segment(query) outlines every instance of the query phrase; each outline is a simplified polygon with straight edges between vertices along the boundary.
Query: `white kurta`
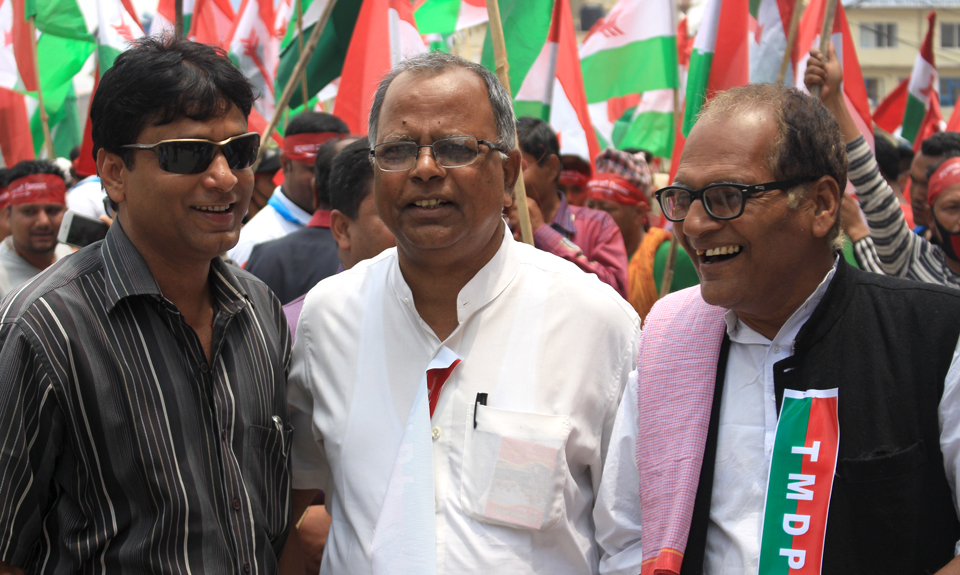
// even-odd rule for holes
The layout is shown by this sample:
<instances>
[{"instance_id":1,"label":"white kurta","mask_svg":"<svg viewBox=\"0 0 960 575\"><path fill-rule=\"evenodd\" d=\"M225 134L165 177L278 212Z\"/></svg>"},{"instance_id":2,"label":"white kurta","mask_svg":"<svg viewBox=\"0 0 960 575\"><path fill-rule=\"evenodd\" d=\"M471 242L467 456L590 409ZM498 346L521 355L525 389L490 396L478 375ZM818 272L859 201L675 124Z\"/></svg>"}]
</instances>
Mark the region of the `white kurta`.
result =
<instances>
[{"instance_id":1,"label":"white kurta","mask_svg":"<svg viewBox=\"0 0 960 575\"><path fill-rule=\"evenodd\" d=\"M753 575L758 573L760 543L767 482L778 418L774 393L773 364L793 355L794 340L821 300L835 272L835 266L815 291L784 325L772 341L742 323L731 310L726 313L727 332L731 342L725 375L718 434L717 454L704 561L704 575ZM642 559L639 483L635 446L638 429L637 389L624 394L618 414L595 515L599 545L602 549L601 573L608 575L637 575ZM957 507L957 476L960 471L960 346L959 342L945 381L945 390L938 409L946 475Z\"/></svg>"},{"instance_id":2,"label":"white kurta","mask_svg":"<svg viewBox=\"0 0 960 575\"><path fill-rule=\"evenodd\" d=\"M307 296L298 327L288 393L294 432L293 485L297 489L324 488L332 522L321 573L369 574L371 542L406 421L426 367L444 345L463 359L445 384L430 424L432 429L438 574L597 573L599 557L591 517L619 397L634 373L640 321L633 309L610 287L559 258L514 241L507 233L496 256L462 289L458 297L459 328L443 343L418 315L411 292L401 274L395 249L321 282ZM499 505L519 496L530 504L514 517ZM478 392L488 394L487 406L475 407Z\"/></svg>"},{"instance_id":3,"label":"white kurta","mask_svg":"<svg viewBox=\"0 0 960 575\"><path fill-rule=\"evenodd\" d=\"M271 199L276 199L283 205L295 221L291 221L282 216L274 207L268 204L262 209L242 228L237 245L228 252L228 256L238 265L243 266L249 258L254 246L261 243L281 238L304 227L310 221L312 214L303 210L286 197L282 192L280 187L276 187Z\"/></svg>"}]
</instances>

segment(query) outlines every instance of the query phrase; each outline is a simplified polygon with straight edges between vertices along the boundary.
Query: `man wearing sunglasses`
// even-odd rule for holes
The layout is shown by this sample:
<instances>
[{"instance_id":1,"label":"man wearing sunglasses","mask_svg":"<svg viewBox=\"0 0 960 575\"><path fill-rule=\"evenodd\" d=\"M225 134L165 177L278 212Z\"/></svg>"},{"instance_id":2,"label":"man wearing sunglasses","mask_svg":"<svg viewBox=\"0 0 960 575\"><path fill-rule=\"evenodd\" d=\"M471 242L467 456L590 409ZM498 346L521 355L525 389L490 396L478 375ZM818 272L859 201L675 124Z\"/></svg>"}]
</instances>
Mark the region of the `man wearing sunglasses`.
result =
<instances>
[{"instance_id":1,"label":"man wearing sunglasses","mask_svg":"<svg viewBox=\"0 0 960 575\"><path fill-rule=\"evenodd\" d=\"M288 455L290 429L284 396L291 338L278 301L261 281L224 263L218 256L234 245L251 195L259 137L248 132L247 119L254 97L250 84L220 50L174 37L138 40L103 76L91 106L92 134L98 172L109 196L120 208L105 239L59 261L5 302L0 312L0 497L0 573L231 573L275 573L290 523Z\"/></svg>"},{"instance_id":2,"label":"man wearing sunglasses","mask_svg":"<svg viewBox=\"0 0 960 575\"><path fill-rule=\"evenodd\" d=\"M603 479L596 520L606 573L707 573L712 575L801 572L830 574L913 573L956 573L960 562L952 562L960 539L956 480L960 462L960 292L865 272L850 267L839 253L840 205L847 175L847 157L839 126L820 101L789 87L752 84L722 93L707 104L687 139L673 185L658 191L658 200L695 265L702 284L661 299L647 317L640 345L637 389L624 394Z\"/></svg>"},{"instance_id":3,"label":"man wearing sunglasses","mask_svg":"<svg viewBox=\"0 0 960 575\"><path fill-rule=\"evenodd\" d=\"M288 397L295 429L293 453L295 516L299 516L320 487L332 519L320 573L407 573L596 574L599 559L591 516L617 401L632 371L639 328L638 314L609 286L567 261L515 241L502 217L520 168L511 99L489 70L453 55L433 52L403 61L380 82L369 119L376 210L398 245L324 281L307 294L298 326Z\"/></svg>"}]
</instances>

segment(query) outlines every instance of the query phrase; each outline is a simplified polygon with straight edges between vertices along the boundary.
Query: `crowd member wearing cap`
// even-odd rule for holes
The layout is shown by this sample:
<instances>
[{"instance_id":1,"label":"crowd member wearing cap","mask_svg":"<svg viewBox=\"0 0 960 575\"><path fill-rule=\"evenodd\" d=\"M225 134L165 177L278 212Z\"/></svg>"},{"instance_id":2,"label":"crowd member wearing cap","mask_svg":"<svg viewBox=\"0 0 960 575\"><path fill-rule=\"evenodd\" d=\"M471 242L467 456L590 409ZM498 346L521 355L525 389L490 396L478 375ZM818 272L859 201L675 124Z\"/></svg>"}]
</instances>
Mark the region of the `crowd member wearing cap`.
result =
<instances>
[{"instance_id":1,"label":"crowd member wearing cap","mask_svg":"<svg viewBox=\"0 0 960 575\"><path fill-rule=\"evenodd\" d=\"M246 124L254 99L253 88L222 50L175 36L141 38L119 56L101 79L90 109L93 152L104 187L120 209L105 238L65 258L7 297L0 308L0 521L0 573L62 574L203 573L276 573L290 526L289 424L285 396L291 337L278 300L260 280L224 262L220 255L235 244L253 187L253 165L261 138Z\"/></svg>"},{"instance_id":2,"label":"crowd member wearing cap","mask_svg":"<svg viewBox=\"0 0 960 575\"><path fill-rule=\"evenodd\" d=\"M535 247L572 262L585 272L596 274L601 280L616 289L623 297L627 297L627 259L622 236L614 221L605 213L585 207L571 206L562 192L557 189L561 168L557 135L546 121L530 117L522 117L517 120L517 135L524 164L523 177L528 199L528 205ZM510 225L516 239L520 239L520 229L516 206L512 205L507 212Z\"/></svg>"},{"instance_id":3,"label":"crowd member wearing cap","mask_svg":"<svg viewBox=\"0 0 960 575\"><path fill-rule=\"evenodd\" d=\"M342 120L328 113L307 111L299 114L291 119L287 126L280 155L280 163L284 178L283 183L276 189L265 207L243 227L238 244L227 254L237 264L244 267L255 245L283 237L306 226L310 221L315 209L314 166L317 150L326 142L332 139L340 139L349 133L349 128Z\"/></svg>"},{"instance_id":4,"label":"crowd member wearing cap","mask_svg":"<svg viewBox=\"0 0 960 575\"><path fill-rule=\"evenodd\" d=\"M960 274L960 157L953 157L938 164L932 165L929 169L927 204L925 211L926 221L930 223L933 235L937 242L937 247L943 250L944 257L951 270Z\"/></svg>"},{"instance_id":5,"label":"crowd member wearing cap","mask_svg":"<svg viewBox=\"0 0 960 575\"><path fill-rule=\"evenodd\" d=\"M647 221L651 198L652 179L647 162L642 155L636 155L610 148L603 151L595 161L596 173L586 186L587 207L607 212L613 219L622 233L628 256L628 300L643 319L659 297L660 282L672 234L662 228L650 227ZM696 272L690 259L683 250L677 250L671 292L698 284ZM660 260L659 274L655 273L655 263Z\"/></svg>"},{"instance_id":6,"label":"crowd member wearing cap","mask_svg":"<svg viewBox=\"0 0 960 575\"><path fill-rule=\"evenodd\" d=\"M10 236L0 243L0 298L25 283L61 258L72 253L73 249L57 240L61 220L66 209L65 202L66 187L61 168L45 160L23 160L6 173L9 180L5 192L0 195L1 209L6 212L11 232Z\"/></svg>"},{"instance_id":7,"label":"crowd member wearing cap","mask_svg":"<svg viewBox=\"0 0 960 575\"><path fill-rule=\"evenodd\" d=\"M826 62L820 50L813 50L808 61L805 82L808 87L815 85L823 86L822 101L837 120L841 128L850 161L850 180L856 189L858 200L866 218L881 270L888 275L960 288L960 262L948 258L943 249L910 229L894 192L885 181L869 148L845 105L841 91L842 69L832 50ZM927 206L921 203L918 207L914 200L927 196L927 171L931 165L943 160L926 156L921 146L921 153L914 158L911 170L911 189L914 220L919 224L929 224L926 220ZM953 133L949 139L960 141L960 134Z\"/></svg>"},{"instance_id":8,"label":"crowd member wearing cap","mask_svg":"<svg viewBox=\"0 0 960 575\"><path fill-rule=\"evenodd\" d=\"M592 174L591 164L587 160L575 155L566 154L560 156L562 168L557 181L557 187L565 196L568 203L573 206L584 206L586 201L586 187Z\"/></svg>"},{"instance_id":9,"label":"crowd member wearing cap","mask_svg":"<svg viewBox=\"0 0 960 575\"><path fill-rule=\"evenodd\" d=\"M341 268L337 252L337 245L330 228L331 214L329 180L333 160L343 148L355 140L348 138L326 141L316 152L314 164L314 201L315 211L306 226L281 238L265 242L254 246L245 268L267 284L285 305L306 293L321 280L334 274Z\"/></svg>"},{"instance_id":10,"label":"crowd member wearing cap","mask_svg":"<svg viewBox=\"0 0 960 575\"><path fill-rule=\"evenodd\" d=\"M680 242L695 261L701 285L662 298L648 314L641 337L636 388L624 394L602 478L596 523L604 573L733 575L779 573L842 575L958 573L958 477L960 462L960 291L856 270L841 255L840 207L846 182L847 155L839 125L817 98L778 84L750 84L715 95L702 110L688 136L673 183L656 195Z\"/></svg>"}]
</instances>

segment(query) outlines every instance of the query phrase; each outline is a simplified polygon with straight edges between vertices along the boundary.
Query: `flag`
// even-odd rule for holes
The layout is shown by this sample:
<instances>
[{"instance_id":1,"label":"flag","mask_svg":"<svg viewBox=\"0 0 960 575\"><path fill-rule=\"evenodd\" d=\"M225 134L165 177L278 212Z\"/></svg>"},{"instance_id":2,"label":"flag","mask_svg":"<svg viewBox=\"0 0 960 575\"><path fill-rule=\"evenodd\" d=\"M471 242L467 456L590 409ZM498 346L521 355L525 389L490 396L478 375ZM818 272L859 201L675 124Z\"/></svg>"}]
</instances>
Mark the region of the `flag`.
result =
<instances>
[{"instance_id":1,"label":"flag","mask_svg":"<svg viewBox=\"0 0 960 575\"><path fill-rule=\"evenodd\" d=\"M321 34L318 44L306 67L305 74L307 81L309 95L314 95L336 78L340 76L361 7L361 1L337 1L333 9L330 18ZM275 82L277 99L279 98L288 82L300 56L298 29L292 16L281 46L280 59ZM316 26L329 0L313 0L304 9L303 26L304 42L309 37ZM304 105L301 90L294 90L289 105L292 109Z\"/></svg>"},{"instance_id":2,"label":"flag","mask_svg":"<svg viewBox=\"0 0 960 575\"><path fill-rule=\"evenodd\" d=\"M500 0L499 5L506 49L509 61L509 91L516 98L526 77L539 57L548 40L553 16L554 0ZM488 28L484 41L481 64L495 72L496 66L491 35Z\"/></svg>"},{"instance_id":3,"label":"flag","mask_svg":"<svg viewBox=\"0 0 960 575\"><path fill-rule=\"evenodd\" d=\"M514 97L514 105L517 116L532 116L548 121L557 133L560 143L561 153L579 156L590 162L601 152L590 118L581 71L574 26L569 3L561 0L554 3L549 33L539 54ZM509 44L506 51L512 62L513 55Z\"/></svg>"},{"instance_id":4,"label":"flag","mask_svg":"<svg viewBox=\"0 0 960 575\"><path fill-rule=\"evenodd\" d=\"M418 29L423 35L432 34L448 35L454 32L488 22L488 14L485 0L427 0L416 9L415 16Z\"/></svg>"},{"instance_id":5,"label":"flag","mask_svg":"<svg viewBox=\"0 0 960 575\"><path fill-rule=\"evenodd\" d=\"M879 103L874 112L872 117L875 124L887 132L893 134L901 126L907 103L907 93L910 76L908 76L892 91Z\"/></svg>"},{"instance_id":6,"label":"flag","mask_svg":"<svg viewBox=\"0 0 960 575\"><path fill-rule=\"evenodd\" d=\"M607 15L591 28L580 49L580 55L587 98L590 103L602 102L611 98L653 90L678 87L678 73L675 11L672 0L620 0Z\"/></svg>"},{"instance_id":7,"label":"flag","mask_svg":"<svg viewBox=\"0 0 960 575\"><path fill-rule=\"evenodd\" d=\"M273 116L275 99L274 76L278 61L279 42L275 36L274 24L275 20L272 0L243 0L237 21L229 43L229 56L252 84L258 97L254 105L262 115L268 118Z\"/></svg>"},{"instance_id":8,"label":"flag","mask_svg":"<svg viewBox=\"0 0 960 575\"><path fill-rule=\"evenodd\" d=\"M912 143L916 139L931 102L939 98L939 79L934 60L933 47L933 40L936 14L934 10L928 14L928 30L920 51L916 58L907 91L906 104L902 122L901 136Z\"/></svg>"},{"instance_id":9,"label":"flag","mask_svg":"<svg viewBox=\"0 0 960 575\"><path fill-rule=\"evenodd\" d=\"M786 47L790 23L795 2L791 0L750 0L750 78L751 83L776 83ZM784 81L785 85L793 85L794 78L792 60L788 65Z\"/></svg>"},{"instance_id":10,"label":"flag","mask_svg":"<svg viewBox=\"0 0 960 575\"><path fill-rule=\"evenodd\" d=\"M928 108L917 132L913 144L913 149L915 153L919 153L922 142L929 137L934 134L941 131L941 125L943 120L939 102L939 96L935 91L932 98L931 96Z\"/></svg>"},{"instance_id":11,"label":"flag","mask_svg":"<svg viewBox=\"0 0 960 575\"><path fill-rule=\"evenodd\" d=\"M350 127L351 133L366 134L370 109L374 94L382 76L402 60L428 51L416 27L412 6L408 0L364 0L358 16L343 66L343 72L334 106L338 116Z\"/></svg>"},{"instance_id":12,"label":"flag","mask_svg":"<svg viewBox=\"0 0 960 575\"><path fill-rule=\"evenodd\" d=\"M230 41L236 17L230 0L195 0L188 34L188 38L195 41L223 48Z\"/></svg>"},{"instance_id":13,"label":"flag","mask_svg":"<svg viewBox=\"0 0 960 575\"><path fill-rule=\"evenodd\" d=\"M872 148L873 136L869 102L863 77L857 56L854 41L849 28L842 2L838 2L831 39L843 70L843 86L845 102L861 132ZM819 48L820 36L827 0L811 0L804 13L799 26L796 43L800 47L799 58L795 63L796 73L795 80L798 87L804 87L803 77L805 73L807 55L812 48Z\"/></svg>"},{"instance_id":14,"label":"flag","mask_svg":"<svg viewBox=\"0 0 960 575\"><path fill-rule=\"evenodd\" d=\"M159 0L156 12L150 26L149 35L154 36L159 36L164 34L168 34L172 35L175 29L175 0ZM194 6L194 0L183 0L182 10L183 30L185 35L190 30Z\"/></svg>"},{"instance_id":15,"label":"flag","mask_svg":"<svg viewBox=\"0 0 960 575\"><path fill-rule=\"evenodd\" d=\"M290 21L293 8L292 4L292 0L280 0L275 10L274 33L278 41L283 39L287 32L287 28Z\"/></svg>"},{"instance_id":16,"label":"flag","mask_svg":"<svg viewBox=\"0 0 960 575\"><path fill-rule=\"evenodd\" d=\"M16 28L20 27L29 29L22 18L22 3L17 11L20 18L15 18L14 0L0 0L0 31L3 35L3 43L0 47L0 124L3 128L0 132L0 153L6 166L11 166L20 161L34 158L33 142L29 124L26 97L15 90L24 88L24 84L18 64L18 55L22 55L21 60L31 73L36 70L32 56L32 48L29 44L29 36L25 34L27 44L25 48L18 41Z\"/></svg>"}]
</instances>

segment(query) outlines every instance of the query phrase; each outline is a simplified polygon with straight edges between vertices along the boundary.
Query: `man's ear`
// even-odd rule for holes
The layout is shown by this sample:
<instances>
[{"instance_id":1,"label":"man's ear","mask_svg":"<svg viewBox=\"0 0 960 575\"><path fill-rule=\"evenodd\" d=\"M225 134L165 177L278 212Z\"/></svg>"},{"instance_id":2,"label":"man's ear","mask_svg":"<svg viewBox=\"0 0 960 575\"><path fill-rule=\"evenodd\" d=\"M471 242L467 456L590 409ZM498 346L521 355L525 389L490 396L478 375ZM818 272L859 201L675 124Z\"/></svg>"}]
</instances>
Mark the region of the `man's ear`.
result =
<instances>
[{"instance_id":1,"label":"man's ear","mask_svg":"<svg viewBox=\"0 0 960 575\"><path fill-rule=\"evenodd\" d=\"M813 203L813 212L812 233L819 238L826 237L830 232L839 216L840 202L843 191L835 180L829 176L823 176L812 184L813 188L808 197Z\"/></svg>"},{"instance_id":2,"label":"man's ear","mask_svg":"<svg viewBox=\"0 0 960 575\"><path fill-rule=\"evenodd\" d=\"M550 154L543 162L543 169L547 171L548 181L557 182L562 168L562 163L558 155Z\"/></svg>"},{"instance_id":3,"label":"man's ear","mask_svg":"<svg viewBox=\"0 0 960 575\"><path fill-rule=\"evenodd\" d=\"M346 251L350 250L349 223L349 218L340 211L335 209L331 211L330 222L330 228L334 238L338 245L339 249Z\"/></svg>"},{"instance_id":4,"label":"man's ear","mask_svg":"<svg viewBox=\"0 0 960 575\"><path fill-rule=\"evenodd\" d=\"M510 207L514 201L514 190L517 179L521 173L522 156L518 149L513 149L506 152L507 158L503 160L504 180L505 187L504 192L503 207Z\"/></svg>"},{"instance_id":5,"label":"man's ear","mask_svg":"<svg viewBox=\"0 0 960 575\"><path fill-rule=\"evenodd\" d=\"M97 153L96 165L98 174L101 180L102 185L111 200L119 204L125 201L125 176L127 172L125 163L121 157L114 153L106 151L104 148L100 148Z\"/></svg>"}]
</instances>

